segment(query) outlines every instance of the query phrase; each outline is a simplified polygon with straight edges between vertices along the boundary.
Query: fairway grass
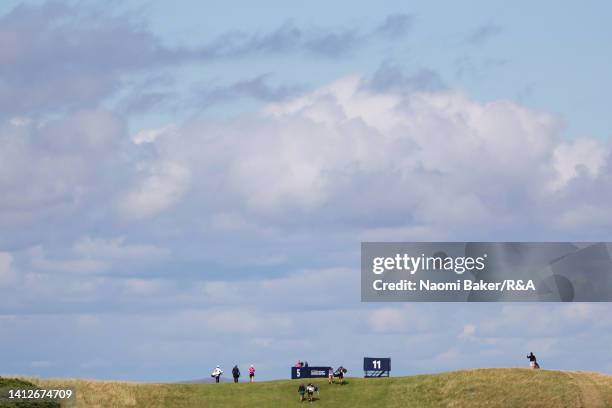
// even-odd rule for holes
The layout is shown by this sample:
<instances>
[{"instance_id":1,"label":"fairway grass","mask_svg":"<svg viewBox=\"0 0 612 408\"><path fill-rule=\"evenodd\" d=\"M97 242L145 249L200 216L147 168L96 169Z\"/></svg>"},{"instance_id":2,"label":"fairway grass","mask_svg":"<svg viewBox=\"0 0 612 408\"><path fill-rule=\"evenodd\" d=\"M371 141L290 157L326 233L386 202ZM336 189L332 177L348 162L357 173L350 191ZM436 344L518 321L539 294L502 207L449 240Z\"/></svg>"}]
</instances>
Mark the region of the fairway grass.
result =
<instances>
[{"instance_id":1,"label":"fairway grass","mask_svg":"<svg viewBox=\"0 0 612 408\"><path fill-rule=\"evenodd\" d=\"M312 403L298 401L297 388L300 382L287 380L250 383L192 384L145 384L103 381L27 379L42 388L71 387L77 390L77 407L98 408L130 407L145 408L166 407L170 408L213 407L217 408L234 407L263 408L308 405L323 407L387 408L404 407L426 408L433 407L465 407L474 408L513 407L522 408L577 407L586 408L612 407L612 376L593 373L520 369L476 369L437 374L375 379L349 378L346 385L329 385L326 380L312 380L320 389L320 399Z\"/></svg>"}]
</instances>

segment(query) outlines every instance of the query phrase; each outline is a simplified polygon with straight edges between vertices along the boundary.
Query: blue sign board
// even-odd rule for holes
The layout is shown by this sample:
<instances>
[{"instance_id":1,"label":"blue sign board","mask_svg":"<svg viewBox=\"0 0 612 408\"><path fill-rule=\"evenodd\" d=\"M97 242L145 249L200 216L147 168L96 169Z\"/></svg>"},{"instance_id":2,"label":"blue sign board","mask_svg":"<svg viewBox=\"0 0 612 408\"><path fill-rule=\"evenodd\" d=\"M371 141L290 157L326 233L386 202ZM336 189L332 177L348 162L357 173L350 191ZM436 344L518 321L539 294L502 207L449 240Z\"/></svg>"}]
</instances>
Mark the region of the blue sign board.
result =
<instances>
[{"instance_id":1,"label":"blue sign board","mask_svg":"<svg viewBox=\"0 0 612 408\"><path fill-rule=\"evenodd\" d=\"M332 369L331 367L322 367L311 366L307 367L291 367L291 379L312 378L328 378L329 374Z\"/></svg>"},{"instance_id":2,"label":"blue sign board","mask_svg":"<svg viewBox=\"0 0 612 408\"><path fill-rule=\"evenodd\" d=\"M378 372L379 371L386 372L391 371L391 358L368 357L364 357L364 371L369 372L374 371Z\"/></svg>"}]
</instances>

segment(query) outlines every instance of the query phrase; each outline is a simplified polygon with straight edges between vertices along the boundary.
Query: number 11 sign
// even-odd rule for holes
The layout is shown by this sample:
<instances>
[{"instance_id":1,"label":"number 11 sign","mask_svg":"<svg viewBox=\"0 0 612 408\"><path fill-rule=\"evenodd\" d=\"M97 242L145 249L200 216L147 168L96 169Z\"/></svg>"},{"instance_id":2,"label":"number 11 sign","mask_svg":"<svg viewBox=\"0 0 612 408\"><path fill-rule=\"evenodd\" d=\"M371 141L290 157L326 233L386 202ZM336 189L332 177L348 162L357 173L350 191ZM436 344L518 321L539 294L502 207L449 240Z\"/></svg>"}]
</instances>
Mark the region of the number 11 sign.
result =
<instances>
[{"instance_id":1,"label":"number 11 sign","mask_svg":"<svg viewBox=\"0 0 612 408\"><path fill-rule=\"evenodd\" d=\"M388 376L391 369L391 358L369 357L364 357L364 370L366 378Z\"/></svg>"}]
</instances>

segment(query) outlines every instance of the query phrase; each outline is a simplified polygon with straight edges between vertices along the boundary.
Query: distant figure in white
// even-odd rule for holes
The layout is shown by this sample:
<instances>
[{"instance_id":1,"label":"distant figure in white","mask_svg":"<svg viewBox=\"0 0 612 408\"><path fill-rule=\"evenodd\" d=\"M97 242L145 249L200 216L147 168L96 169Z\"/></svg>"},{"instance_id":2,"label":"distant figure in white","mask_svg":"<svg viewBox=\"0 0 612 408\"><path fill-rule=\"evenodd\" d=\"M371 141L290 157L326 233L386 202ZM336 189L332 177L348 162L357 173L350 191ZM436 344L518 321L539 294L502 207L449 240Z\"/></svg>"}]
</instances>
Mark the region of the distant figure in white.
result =
<instances>
[{"instance_id":1,"label":"distant figure in white","mask_svg":"<svg viewBox=\"0 0 612 408\"><path fill-rule=\"evenodd\" d=\"M220 382L220 378L223 373L223 369L222 371L220 367L218 364L211 374L212 375L210 376L215 378L215 382L218 383Z\"/></svg>"},{"instance_id":2,"label":"distant figure in white","mask_svg":"<svg viewBox=\"0 0 612 408\"><path fill-rule=\"evenodd\" d=\"M253 365L251 365L248 370L249 374L249 380L250 382L254 382L255 373L255 369Z\"/></svg>"}]
</instances>

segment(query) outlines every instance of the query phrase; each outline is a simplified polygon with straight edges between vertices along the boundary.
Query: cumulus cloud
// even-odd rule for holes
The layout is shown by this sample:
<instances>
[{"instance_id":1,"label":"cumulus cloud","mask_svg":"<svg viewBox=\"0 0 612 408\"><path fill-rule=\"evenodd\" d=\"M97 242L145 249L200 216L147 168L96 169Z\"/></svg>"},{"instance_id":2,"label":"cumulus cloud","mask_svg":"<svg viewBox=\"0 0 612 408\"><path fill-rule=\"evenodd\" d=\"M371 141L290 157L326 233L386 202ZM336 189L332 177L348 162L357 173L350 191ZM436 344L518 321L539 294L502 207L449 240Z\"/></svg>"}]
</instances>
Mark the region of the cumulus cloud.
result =
<instances>
[{"instance_id":1,"label":"cumulus cloud","mask_svg":"<svg viewBox=\"0 0 612 408\"><path fill-rule=\"evenodd\" d=\"M177 163L169 161L164 161L159 163L155 163L147 169L141 182L133 189L120 199L118 206L119 211L123 216L134 219L143 219L152 217L170 207L181 199L184 193L188 190L191 178L189 169Z\"/></svg>"},{"instance_id":2,"label":"cumulus cloud","mask_svg":"<svg viewBox=\"0 0 612 408\"><path fill-rule=\"evenodd\" d=\"M566 142L558 145L553 152L553 161L552 165L558 176L551 183L551 188L556 190L564 187L581 172L591 178L596 178L607 162L609 154L609 149L600 141L590 138L580 138L570 142Z\"/></svg>"},{"instance_id":3,"label":"cumulus cloud","mask_svg":"<svg viewBox=\"0 0 612 408\"><path fill-rule=\"evenodd\" d=\"M595 183L606 183L609 144L588 139L569 142L562 137L563 121L555 115L530 109L510 101L476 102L461 92L445 89L432 90L415 88L411 90L371 89L369 80L354 76L344 78L299 97L268 105L257 115L249 115L227 122L196 120L153 142L160 159L180 164L204 181L194 189L208 189L213 178L225 186L216 199L233 208L234 214L254 213L273 224L286 223L290 214L303 214L291 224L325 219L338 224L350 219L352 227L380 235L381 231L427 231L432 237L442 228L447 235L466 226L528 227L539 213L550 215L552 207L560 215L576 204L568 195L573 187L569 181L583 172ZM542 217L543 227L551 228L552 224Z\"/></svg>"}]
</instances>

